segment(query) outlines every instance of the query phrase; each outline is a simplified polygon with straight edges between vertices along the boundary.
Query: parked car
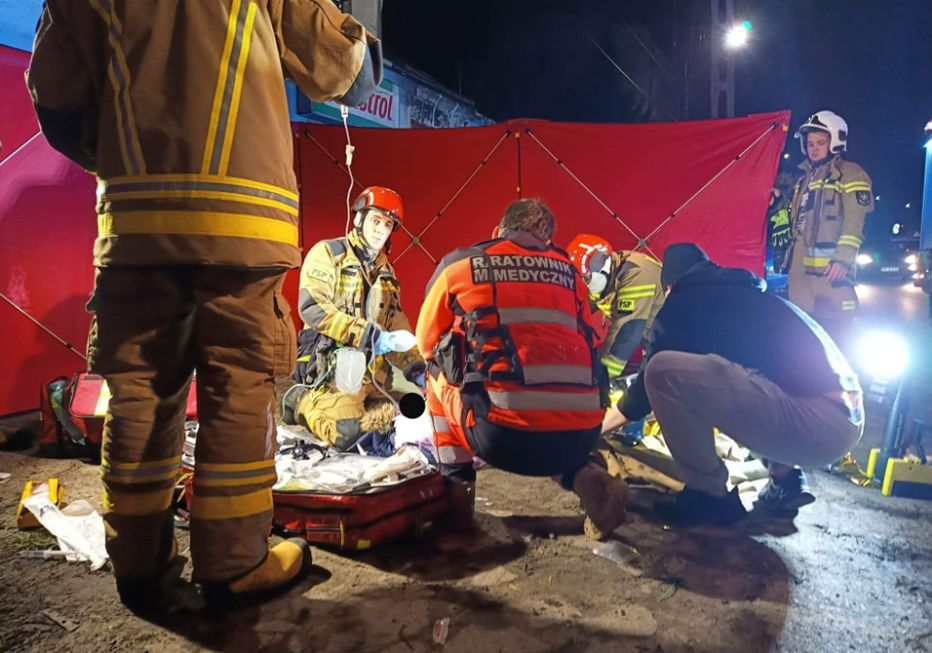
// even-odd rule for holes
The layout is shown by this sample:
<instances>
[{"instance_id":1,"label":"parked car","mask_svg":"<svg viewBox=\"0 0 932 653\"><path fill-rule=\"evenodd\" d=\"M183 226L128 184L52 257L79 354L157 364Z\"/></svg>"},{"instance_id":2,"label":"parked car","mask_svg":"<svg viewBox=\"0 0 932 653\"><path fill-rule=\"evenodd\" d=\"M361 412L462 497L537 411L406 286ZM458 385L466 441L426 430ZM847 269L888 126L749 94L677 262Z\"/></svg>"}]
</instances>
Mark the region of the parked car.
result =
<instances>
[{"instance_id":1,"label":"parked car","mask_svg":"<svg viewBox=\"0 0 932 653\"><path fill-rule=\"evenodd\" d=\"M916 244L910 241L893 241L878 245L864 245L857 257L857 280L862 281L874 282L881 281L890 281L900 283L913 280L915 274L920 270L920 262Z\"/></svg>"}]
</instances>

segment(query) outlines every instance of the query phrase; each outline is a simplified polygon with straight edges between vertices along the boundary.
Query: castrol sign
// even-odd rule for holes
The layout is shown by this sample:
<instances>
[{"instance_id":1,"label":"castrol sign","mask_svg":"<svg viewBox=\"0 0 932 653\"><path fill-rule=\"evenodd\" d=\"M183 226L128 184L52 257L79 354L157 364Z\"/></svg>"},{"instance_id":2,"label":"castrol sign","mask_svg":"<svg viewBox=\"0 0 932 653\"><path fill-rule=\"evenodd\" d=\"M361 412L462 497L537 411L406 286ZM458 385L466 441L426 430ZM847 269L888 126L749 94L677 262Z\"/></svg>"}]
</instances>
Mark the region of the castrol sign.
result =
<instances>
[{"instance_id":1,"label":"castrol sign","mask_svg":"<svg viewBox=\"0 0 932 653\"><path fill-rule=\"evenodd\" d=\"M375 91L363 105L350 109L350 113L371 122L387 127L400 128L400 105L398 96L394 86L390 91L380 87Z\"/></svg>"}]
</instances>

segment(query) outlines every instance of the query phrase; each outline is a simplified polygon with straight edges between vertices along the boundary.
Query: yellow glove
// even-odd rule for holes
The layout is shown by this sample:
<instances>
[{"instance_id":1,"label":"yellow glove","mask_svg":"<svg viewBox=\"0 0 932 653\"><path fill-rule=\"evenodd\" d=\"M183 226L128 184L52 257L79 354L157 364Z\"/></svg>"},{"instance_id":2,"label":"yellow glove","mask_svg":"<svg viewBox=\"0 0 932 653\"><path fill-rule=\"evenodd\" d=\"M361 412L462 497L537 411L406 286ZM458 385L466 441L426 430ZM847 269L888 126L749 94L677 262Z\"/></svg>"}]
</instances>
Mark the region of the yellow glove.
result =
<instances>
[{"instance_id":1,"label":"yellow glove","mask_svg":"<svg viewBox=\"0 0 932 653\"><path fill-rule=\"evenodd\" d=\"M791 238L790 216L789 209L783 208L772 214L770 218L770 243L775 248L781 249L785 248L790 244Z\"/></svg>"}]
</instances>

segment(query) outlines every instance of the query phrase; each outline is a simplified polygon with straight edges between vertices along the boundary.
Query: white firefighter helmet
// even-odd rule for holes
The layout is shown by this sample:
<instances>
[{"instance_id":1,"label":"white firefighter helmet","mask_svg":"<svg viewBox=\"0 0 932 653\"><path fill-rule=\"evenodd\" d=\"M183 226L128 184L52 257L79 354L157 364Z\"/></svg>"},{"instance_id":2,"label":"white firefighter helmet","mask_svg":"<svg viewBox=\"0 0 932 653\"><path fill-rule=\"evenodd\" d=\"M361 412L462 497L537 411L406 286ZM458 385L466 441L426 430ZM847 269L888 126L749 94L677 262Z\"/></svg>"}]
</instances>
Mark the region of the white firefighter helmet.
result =
<instances>
[{"instance_id":1,"label":"white firefighter helmet","mask_svg":"<svg viewBox=\"0 0 932 653\"><path fill-rule=\"evenodd\" d=\"M846 122L840 115L828 110L822 110L810 116L798 129L793 137L800 140L800 145L803 156L807 155L805 134L814 130L822 131L830 134L830 153L837 154L846 151L847 145L848 127Z\"/></svg>"}]
</instances>

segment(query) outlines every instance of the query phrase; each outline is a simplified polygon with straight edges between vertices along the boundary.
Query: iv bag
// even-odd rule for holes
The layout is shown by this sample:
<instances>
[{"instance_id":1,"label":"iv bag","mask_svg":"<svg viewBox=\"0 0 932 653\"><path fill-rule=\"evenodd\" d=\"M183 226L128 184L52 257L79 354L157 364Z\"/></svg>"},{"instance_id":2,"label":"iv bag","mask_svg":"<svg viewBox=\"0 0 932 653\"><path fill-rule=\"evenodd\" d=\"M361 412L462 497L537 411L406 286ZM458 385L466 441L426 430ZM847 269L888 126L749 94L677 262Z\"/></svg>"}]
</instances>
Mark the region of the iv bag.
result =
<instances>
[{"instance_id":1,"label":"iv bag","mask_svg":"<svg viewBox=\"0 0 932 653\"><path fill-rule=\"evenodd\" d=\"M335 355L335 383L338 390L345 393L358 393L361 388L366 369L366 358L364 353L359 349L351 347L343 347L336 350Z\"/></svg>"}]
</instances>

